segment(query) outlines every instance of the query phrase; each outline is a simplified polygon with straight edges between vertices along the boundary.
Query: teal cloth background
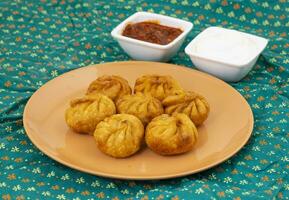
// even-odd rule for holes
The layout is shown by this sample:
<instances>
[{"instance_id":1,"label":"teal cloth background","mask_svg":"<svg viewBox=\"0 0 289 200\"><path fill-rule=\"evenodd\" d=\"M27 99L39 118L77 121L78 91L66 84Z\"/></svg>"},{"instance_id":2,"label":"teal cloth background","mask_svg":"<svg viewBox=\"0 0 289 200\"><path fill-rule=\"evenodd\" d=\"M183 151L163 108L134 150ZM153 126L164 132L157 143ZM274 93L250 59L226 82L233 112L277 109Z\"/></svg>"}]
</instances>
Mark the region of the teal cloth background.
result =
<instances>
[{"instance_id":1,"label":"teal cloth background","mask_svg":"<svg viewBox=\"0 0 289 200\"><path fill-rule=\"evenodd\" d=\"M0 168L0 198L7 199L155 199L288 199L289 193L288 173L289 169L288 141L289 137L289 59L288 55L289 49L289 4L288 0L264 1L250 0L222 1L215 0L207 1L180 1L176 0L166 1L138 1L112 0L108 1L86 0L41 0L29 1L19 0L15 1L1 0L0 5ZM109 179L86 174L61 165L41 153L28 139L22 126L22 115L25 104L31 95L42 85L49 80L70 70L95 63L128 60L130 59L110 36L110 31L125 18L137 11L143 10L164 14L188 20L195 24L178 54L169 62L173 63L193 67L189 59L184 53L184 46L202 30L209 26L220 26L239 30L259 35L270 39L269 44L253 69L245 79L232 85L245 97L251 106L255 117L255 124L253 134L247 145L235 156L216 167L200 173L180 178L160 181L125 181Z\"/></svg>"}]
</instances>

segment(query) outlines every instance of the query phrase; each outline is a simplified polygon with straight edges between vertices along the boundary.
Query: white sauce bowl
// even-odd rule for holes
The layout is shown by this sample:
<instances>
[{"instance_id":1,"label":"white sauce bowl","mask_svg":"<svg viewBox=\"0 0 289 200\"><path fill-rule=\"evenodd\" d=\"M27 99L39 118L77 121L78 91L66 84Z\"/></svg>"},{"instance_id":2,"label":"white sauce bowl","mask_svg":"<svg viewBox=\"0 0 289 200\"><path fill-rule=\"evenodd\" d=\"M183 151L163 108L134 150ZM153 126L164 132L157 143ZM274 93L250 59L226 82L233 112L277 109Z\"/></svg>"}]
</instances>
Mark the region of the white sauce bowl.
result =
<instances>
[{"instance_id":1,"label":"white sauce bowl","mask_svg":"<svg viewBox=\"0 0 289 200\"><path fill-rule=\"evenodd\" d=\"M253 67L262 51L264 50L268 42L268 40L264 38L234 30L217 27L209 27L203 31L198 35L189 43L185 49L185 53L189 56L194 65L200 70L206 72L224 80L230 82L235 82L240 80L245 77L252 68Z\"/></svg>"}]
</instances>

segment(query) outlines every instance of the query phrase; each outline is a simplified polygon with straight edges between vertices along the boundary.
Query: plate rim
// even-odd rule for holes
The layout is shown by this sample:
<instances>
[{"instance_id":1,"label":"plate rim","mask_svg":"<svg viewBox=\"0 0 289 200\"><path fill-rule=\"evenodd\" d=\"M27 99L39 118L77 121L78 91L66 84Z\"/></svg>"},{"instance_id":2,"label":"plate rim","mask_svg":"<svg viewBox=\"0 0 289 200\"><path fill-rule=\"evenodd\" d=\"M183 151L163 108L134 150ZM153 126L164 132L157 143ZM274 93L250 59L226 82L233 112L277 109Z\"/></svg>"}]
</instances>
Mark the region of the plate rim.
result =
<instances>
[{"instance_id":1,"label":"plate rim","mask_svg":"<svg viewBox=\"0 0 289 200\"><path fill-rule=\"evenodd\" d=\"M197 70L192 68L180 65L168 63L155 62L145 61L115 61L113 62L109 62L94 64L86 66L73 69L58 76L50 80L45 83L34 92L30 97L25 106L23 113L23 126L26 134L33 145L45 155L63 165L70 168L86 173L107 178L126 180L154 180L169 179L174 178L181 177L198 173L214 167L224 162L239 152L247 143L251 137L253 132L254 124L254 116L251 108L249 104L245 98L233 87L224 81L215 77L211 75ZM126 63L132 64L137 63L135 64L147 63L154 64L169 65L173 67L179 67L183 70L189 71L193 71L209 78L222 83L228 86L236 92L237 94L244 102L249 109L250 120L248 132L250 132L245 140L241 144L238 148L234 149L234 151L223 158L207 166L202 167L196 170L189 170L182 172L172 174L162 175L155 175L145 176L133 175L127 176L129 175L114 174L102 172L98 172L93 170L88 169L84 169L75 164L70 163L53 155L48 150L37 143L34 139L33 134L29 134L29 130L27 122L27 114L32 100L34 96L53 82L58 79L60 79L68 74L78 70L85 70L86 68L97 67L100 65L106 65L117 64L119 63L127 64Z\"/></svg>"}]
</instances>

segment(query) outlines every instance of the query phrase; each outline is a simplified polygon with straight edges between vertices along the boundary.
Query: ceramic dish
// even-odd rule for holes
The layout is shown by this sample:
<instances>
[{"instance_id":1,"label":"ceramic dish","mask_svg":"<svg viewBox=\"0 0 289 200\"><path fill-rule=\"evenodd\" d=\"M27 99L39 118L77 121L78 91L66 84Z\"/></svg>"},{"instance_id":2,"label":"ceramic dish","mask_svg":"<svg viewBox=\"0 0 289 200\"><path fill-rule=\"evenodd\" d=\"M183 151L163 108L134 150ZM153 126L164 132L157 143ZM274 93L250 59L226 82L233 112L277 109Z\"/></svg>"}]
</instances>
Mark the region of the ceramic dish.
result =
<instances>
[{"instance_id":1,"label":"ceramic dish","mask_svg":"<svg viewBox=\"0 0 289 200\"><path fill-rule=\"evenodd\" d=\"M256 62L259 56L266 46L268 42L268 40L264 38L234 30L227 29L218 27L209 27L203 31L192 40L185 49L186 54L188 55L195 66L202 71L206 72L222 79L226 81L230 81L235 82L241 80L252 68Z\"/></svg>"},{"instance_id":2,"label":"ceramic dish","mask_svg":"<svg viewBox=\"0 0 289 200\"><path fill-rule=\"evenodd\" d=\"M176 65L160 63L135 61L133 62L118 62L94 65L71 71L60 76L50 81L44 85L32 95L25 108L23 117L25 130L31 141L44 153L53 159L72 168L82 171L101 176L124 179L140 179L144 180L153 179L162 179L182 176L202 171L212 167L224 161L232 156L240 150L246 143L250 137L253 127L253 116L250 107L242 96L234 89L223 81L201 72ZM199 138L193 150L185 154L174 156L161 156L153 152L148 148L144 148L135 155L131 157L123 159L116 159L103 154L98 150L94 138L88 135L83 135L72 132L67 126L64 119L64 114L65 110L68 106L70 100L83 95L89 83L98 77L107 74L119 75L127 79L132 86L136 78L152 72L162 75L171 75L180 82L184 89L196 91L206 97L210 105L211 109L209 117L203 125L198 128L199 134Z\"/></svg>"},{"instance_id":3,"label":"ceramic dish","mask_svg":"<svg viewBox=\"0 0 289 200\"><path fill-rule=\"evenodd\" d=\"M175 55L181 46L185 38L194 25L187 21L163 15L146 12L137 12L129 17L117 26L111 33L112 37L117 40L119 44L128 55L134 59L138 60L157 61L168 61L171 57ZM143 21L158 21L162 25L183 29L183 33L178 36L175 40L166 45L155 44L123 36L122 32L127 24L130 23L142 22Z\"/></svg>"}]
</instances>

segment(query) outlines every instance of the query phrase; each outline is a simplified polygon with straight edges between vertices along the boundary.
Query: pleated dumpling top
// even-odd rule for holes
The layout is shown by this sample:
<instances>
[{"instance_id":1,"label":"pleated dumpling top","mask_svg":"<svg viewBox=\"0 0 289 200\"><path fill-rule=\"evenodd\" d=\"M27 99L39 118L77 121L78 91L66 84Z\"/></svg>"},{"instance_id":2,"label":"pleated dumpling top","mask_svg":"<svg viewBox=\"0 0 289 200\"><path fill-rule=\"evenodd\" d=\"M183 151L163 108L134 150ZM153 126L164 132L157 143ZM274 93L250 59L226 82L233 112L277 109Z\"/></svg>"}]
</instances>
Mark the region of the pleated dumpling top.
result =
<instances>
[{"instance_id":1,"label":"pleated dumpling top","mask_svg":"<svg viewBox=\"0 0 289 200\"><path fill-rule=\"evenodd\" d=\"M171 95L177 94L183 91L183 90L180 85L175 79L170 76L152 75L145 75L143 76L138 78L135 83L134 89L134 93L136 93L140 92L144 94L149 94L154 97L160 100L161 101L168 96Z\"/></svg>"},{"instance_id":2,"label":"pleated dumpling top","mask_svg":"<svg viewBox=\"0 0 289 200\"><path fill-rule=\"evenodd\" d=\"M98 148L104 153L113 157L120 158L124 158L132 155L140 149L144 135L144 128L142 122L136 117L132 115L126 114L116 114L105 119L98 124L94 132L94 137L96 141Z\"/></svg>"},{"instance_id":3,"label":"pleated dumpling top","mask_svg":"<svg viewBox=\"0 0 289 200\"><path fill-rule=\"evenodd\" d=\"M114 101L115 101L119 98L125 95L131 94L131 89L128 83L128 81L123 78L119 76L113 75L107 76L109 75L105 75L98 78L90 84L87 91L87 95L93 95L99 93L106 95Z\"/></svg>"},{"instance_id":4,"label":"pleated dumpling top","mask_svg":"<svg viewBox=\"0 0 289 200\"><path fill-rule=\"evenodd\" d=\"M194 123L196 126L200 125L206 120L208 116L210 111L210 107L206 99L202 96L194 92L185 92L187 93L182 93L175 95L169 96L162 101L163 106L164 105L166 114L182 113L187 114Z\"/></svg>"},{"instance_id":5,"label":"pleated dumpling top","mask_svg":"<svg viewBox=\"0 0 289 200\"><path fill-rule=\"evenodd\" d=\"M70 106L65 113L65 119L68 126L76 132L81 133L89 134L93 134L95 128L97 124L105 118L112 115L116 113L115 105L111 99L104 95L101 94L97 94L93 96L87 96L73 100L71 101Z\"/></svg>"},{"instance_id":6,"label":"pleated dumpling top","mask_svg":"<svg viewBox=\"0 0 289 200\"><path fill-rule=\"evenodd\" d=\"M198 136L198 132L194 124L187 115L179 113L172 116L165 114L159 116L155 118L147 125L145 135L145 139L146 143L150 149L159 154L164 155L174 155L184 153L190 151L193 147L197 140Z\"/></svg>"},{"instance_id":7,"label":"pleated dumpling top","mask_svg":"<svg viewBox=\"0 0 289 200\"><path fill-rule=\"evenodd\" d=\"M150 122L153 118L164 113L164 110L162 105L160 101L150 95L146 95L141 93L136 93L138 94L124 96L117 101L116 104L117 112L120 113L125 113L134 115L140 119L143 123L145 125Z\"/></svg>"}]
</instances>

